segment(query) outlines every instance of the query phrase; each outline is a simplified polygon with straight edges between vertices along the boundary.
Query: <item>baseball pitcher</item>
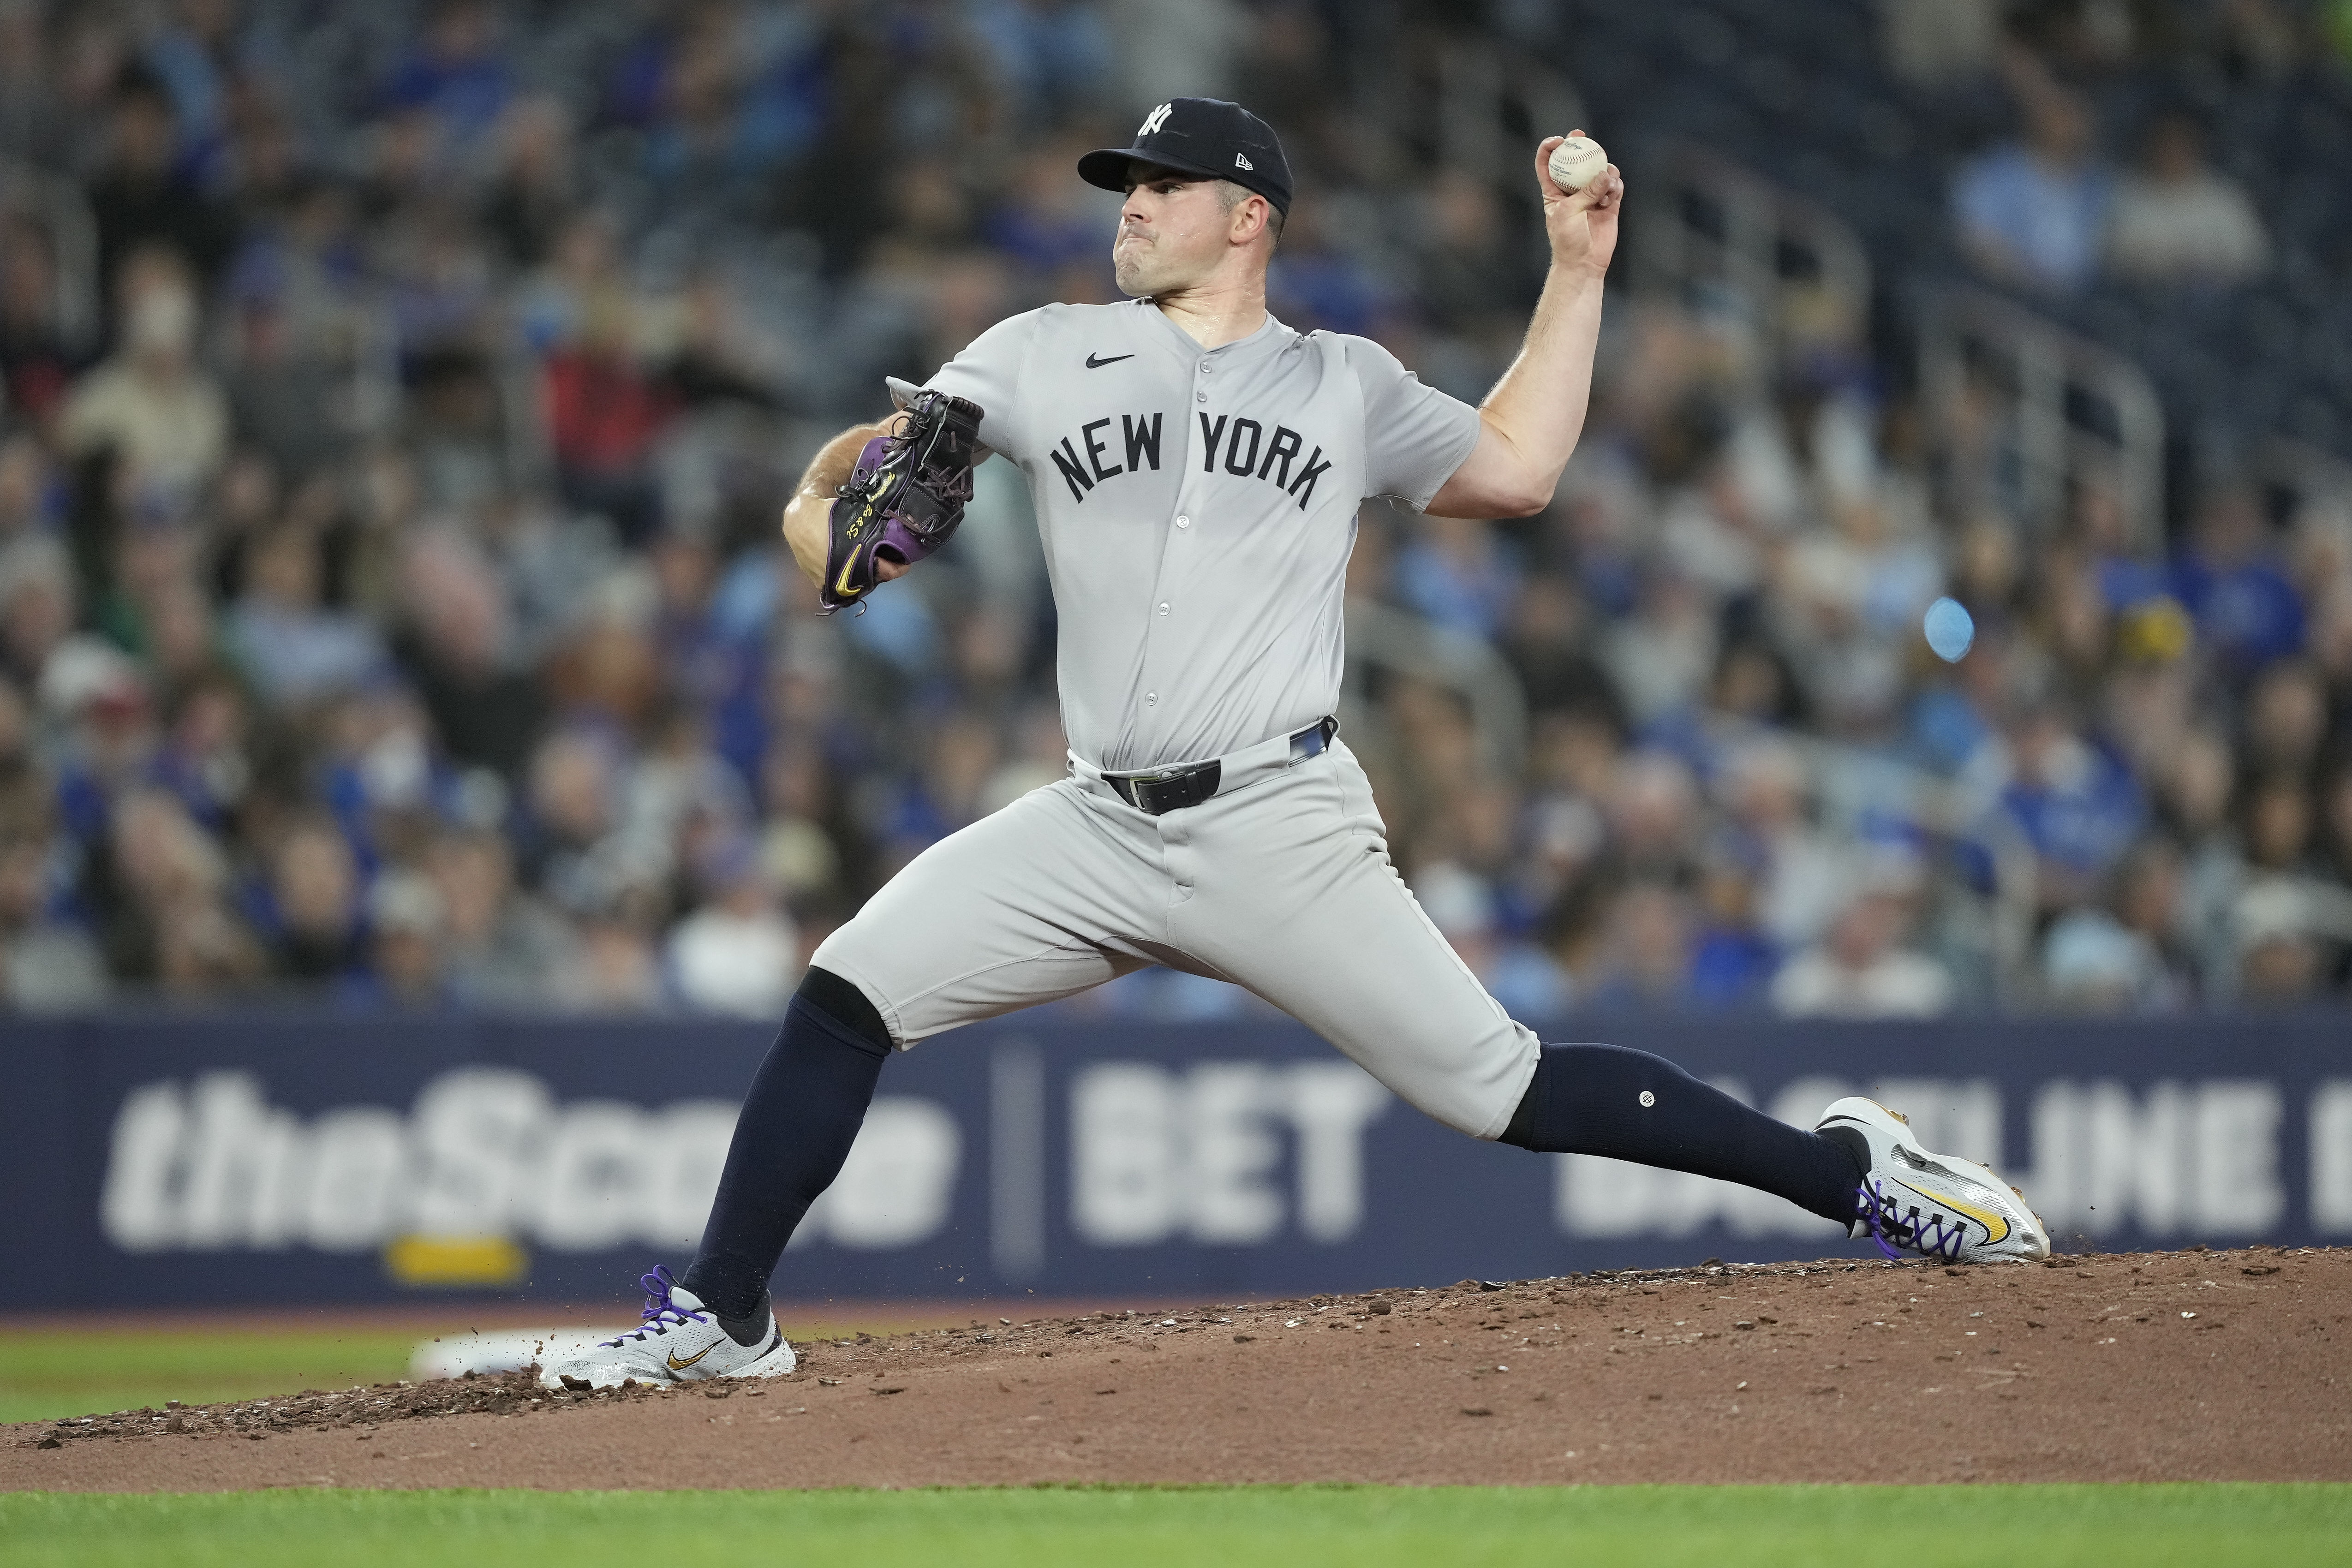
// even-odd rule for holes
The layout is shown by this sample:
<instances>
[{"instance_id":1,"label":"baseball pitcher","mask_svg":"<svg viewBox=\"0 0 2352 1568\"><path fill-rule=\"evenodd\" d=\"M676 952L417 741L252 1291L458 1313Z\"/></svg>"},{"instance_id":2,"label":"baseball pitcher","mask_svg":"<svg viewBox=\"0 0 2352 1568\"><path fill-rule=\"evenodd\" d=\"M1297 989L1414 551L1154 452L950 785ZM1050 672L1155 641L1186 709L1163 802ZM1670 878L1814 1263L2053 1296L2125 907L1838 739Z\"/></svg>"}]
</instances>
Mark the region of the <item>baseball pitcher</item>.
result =
<instances>
[{"instance_id":1,"label":"baseball pitcher","mask_svg":"<svg viewBox=\"0 0 2352 1568\"><path fill-rule=\"evenodd\" d=\"M770 1303L769 1280L796 1224L840 1170L888 1055L963 1024L1068 996L1152 963L1239 984L1300 1019L1405 1100L1465 1134L1535 1150L1603 1155L1749 1184L1897 1248L1961 1261L2040 1258L2049 1242L2023 1199L1985 1167L1924 1151L1899 1116L1863 1098L1837 1101L1811 1133L1773 1120L1647 1053L1601 1044L1545 1044L1490 998L1420 909L1391 865L1372 791L1332 719L1342 680L1343 580L1361 502L1375 496L1447 517L1526 516L1547 507L1582 427L1625 185L1612 164L1571 193L1535 156L1552 263L1519 356L1477 409L1423 384L1385 349L1357 336L1293 330L1265 310L1265 275L1294 193L1283 151L1265 122L1232 102L1181 98L1153 109L1129 146L1086 154L1078 176L1125 194L1111 250L1124 304L1044 307L993 326L921 387L894 386L901 413L842 434L817 456L784 516L784 537L829 611L856 604L947 540L971 492L971 466L993 452L1020 467L1033 496L1058 614L1057 673L1070 772L925 851L820 947L745 1101L699 1252L681 1281L656 1268L642 1327L546 1368L551 1386L782 1375L795 1364Z\"/></svg>"}]
</instances>

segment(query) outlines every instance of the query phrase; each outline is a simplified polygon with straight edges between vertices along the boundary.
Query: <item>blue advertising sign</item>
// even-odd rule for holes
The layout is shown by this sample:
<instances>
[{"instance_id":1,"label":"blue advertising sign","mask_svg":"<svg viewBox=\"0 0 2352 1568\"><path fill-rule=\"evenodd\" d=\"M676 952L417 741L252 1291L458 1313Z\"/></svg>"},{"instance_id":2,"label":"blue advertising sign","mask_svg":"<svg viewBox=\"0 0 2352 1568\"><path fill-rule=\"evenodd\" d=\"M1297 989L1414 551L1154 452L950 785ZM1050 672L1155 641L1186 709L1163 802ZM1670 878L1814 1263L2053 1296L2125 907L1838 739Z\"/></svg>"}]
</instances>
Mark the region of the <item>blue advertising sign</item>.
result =
<instances>
[{"instance_id":1,"label":"blue advertising sign","mask_svg":"<svg viewBox=\"0 0 2352 1568\"><path fill-rule=\"evenodd\" d=\"M648 1264L690 1258L726 1149L737 1099L769 1040L766 1025L267 1014L19 1022L0 1029L13 1091L0 1105L11 1188L0 1232L19 1267L0 1288L5 1308L387 1301L452 1291L521 1300L612 1300ZM778 1277L784 1298L1224 1298L1737 1259L1807 1258L1866 1249L1780 1200L1699 1177L1475 1143L1423 1117L1294 1024L1140 1025L1028 1016L965 1030L895 1058L843 1177L810 1214ZM1929 1147L1989 1161L2025 1189L2064 1250L2262 1240L2297 1245L2352 1237L2352 1055L2340 1020L2315 1019L2110 1023L1982 1020L1879 1026L1727 1019L1626 1020L1607 1038L1664 1053L1788 1121L1806 1124L1838 1094L1865 1091L1908 1113Z\"/></svg>"}]
</instances>

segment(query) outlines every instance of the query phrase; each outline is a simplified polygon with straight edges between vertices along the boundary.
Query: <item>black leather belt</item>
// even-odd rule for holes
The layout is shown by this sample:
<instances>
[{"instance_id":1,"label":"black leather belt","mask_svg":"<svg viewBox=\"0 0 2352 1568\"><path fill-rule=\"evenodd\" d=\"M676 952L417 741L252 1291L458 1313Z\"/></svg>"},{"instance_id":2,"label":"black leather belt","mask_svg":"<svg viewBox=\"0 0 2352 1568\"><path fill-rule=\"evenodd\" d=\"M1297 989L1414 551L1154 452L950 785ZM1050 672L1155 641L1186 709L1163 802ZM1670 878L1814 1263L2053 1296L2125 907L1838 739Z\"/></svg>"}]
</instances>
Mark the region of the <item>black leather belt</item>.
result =
<instances>
[{"instance_id":1,"label":"black leather belt","mask_svg":"<svg viewBox=\"0 0 2352 1568\"><path fill-rule=\"evenodd\" d=\"M1156 816L1199 804L1215 796L1223 775L1221 758L1180 768L1136 775L1103 775L1104 779L1123 800L1145 813ZM1293 764L1323 753L1337 729L1337 719L1328 716L1290 737Z\"/></svg>"}]
</instances>

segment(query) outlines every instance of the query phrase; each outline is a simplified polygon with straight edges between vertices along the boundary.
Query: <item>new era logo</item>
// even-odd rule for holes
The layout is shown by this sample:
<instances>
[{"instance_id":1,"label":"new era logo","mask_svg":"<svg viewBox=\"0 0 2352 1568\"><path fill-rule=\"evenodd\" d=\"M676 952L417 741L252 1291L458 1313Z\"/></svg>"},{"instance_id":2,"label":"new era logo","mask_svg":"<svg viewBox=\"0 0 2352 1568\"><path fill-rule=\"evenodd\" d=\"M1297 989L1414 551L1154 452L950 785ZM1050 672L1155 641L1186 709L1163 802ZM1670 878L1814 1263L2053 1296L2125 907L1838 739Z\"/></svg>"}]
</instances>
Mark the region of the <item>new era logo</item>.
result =
<instances>
[{"instance_id":1,"label":"new era logo","mask_svg":"<svg viewBox=\"0 0 2352 1568\"><path fill-rule=\"evenodd\" d=\"M1172 110L1172 102L1160 104L1148 115L1140 126L1137 134L1139 138L1154 134L1165 124Z\"/></svg>"},{"instance_id":2,"label":"new era logo","mask_svg":"<svg viewBox=\"0 0 2352 1568\"><path fill-rule=\"evenodd\" d=\"M1254 170L1254 165L1244 155L1237 153L1235 160L1235 167L1244 170Z\"/></svg>"}]
</instances>

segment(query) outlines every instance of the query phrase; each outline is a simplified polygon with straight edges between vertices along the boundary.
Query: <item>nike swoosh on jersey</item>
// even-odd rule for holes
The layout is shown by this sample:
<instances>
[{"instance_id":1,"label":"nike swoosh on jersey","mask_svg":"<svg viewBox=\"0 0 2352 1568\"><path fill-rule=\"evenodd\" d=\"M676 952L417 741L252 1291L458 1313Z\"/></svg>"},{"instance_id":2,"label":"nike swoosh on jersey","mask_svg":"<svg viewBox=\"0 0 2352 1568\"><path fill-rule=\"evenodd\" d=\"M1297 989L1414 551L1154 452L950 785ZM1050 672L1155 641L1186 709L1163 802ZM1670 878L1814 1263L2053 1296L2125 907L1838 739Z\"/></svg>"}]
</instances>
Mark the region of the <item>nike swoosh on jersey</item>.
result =
<instances>
[{"instance_id":1,"label":"nike swoosh on jersey","mask_svg":"<svg viewBox=\"0 0 2352 1568\"><path fill-rule=\"evenodd\" d=\"M1085 362L1087 369L1097 369L1133 357L1132 353L1105 358L1098 358L1091 352Z\"/></svg>"},{"instance_id":2,"label":"nike swoosh on jersey","mask_svg":"<svg viewBox=\"0 0 2352 1568\"><path fill-rule=\"evenodd\" d=\"M692 1366L715 1348L718 1342L714 1341L711 1344L706 1346L693 1356L682 1359L677 1356L674 1352L668 1353L666 1359L669 1369L673 1371L682 1371Z\"/></svg>"}]
</instances>

